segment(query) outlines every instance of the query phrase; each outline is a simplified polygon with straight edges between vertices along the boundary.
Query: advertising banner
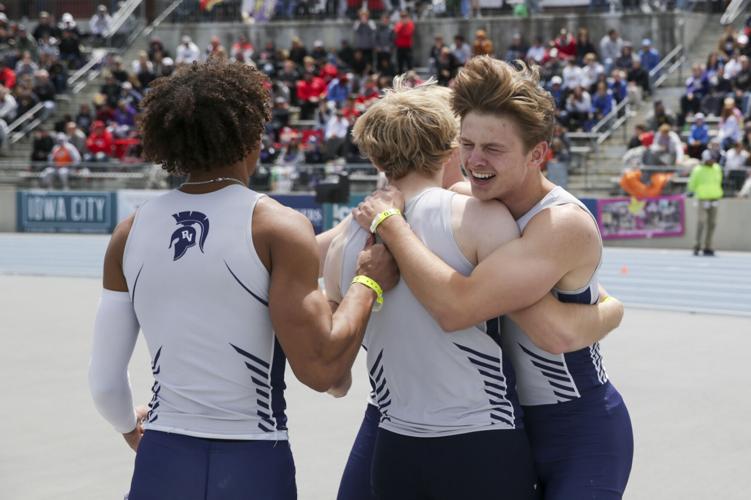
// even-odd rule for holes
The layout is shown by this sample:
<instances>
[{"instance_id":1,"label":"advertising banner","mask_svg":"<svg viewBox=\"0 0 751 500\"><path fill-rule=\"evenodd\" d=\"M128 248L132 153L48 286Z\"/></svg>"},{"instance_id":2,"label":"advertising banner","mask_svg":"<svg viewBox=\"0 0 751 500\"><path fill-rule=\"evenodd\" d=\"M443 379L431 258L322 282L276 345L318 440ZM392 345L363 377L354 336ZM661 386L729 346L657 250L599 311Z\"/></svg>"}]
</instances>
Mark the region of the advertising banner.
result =
<instances>
[{"instance_id":1,"label":"advertising banner","mask_svg":"<svg viewBox=\"0 0 751 500\"><path fill-rule=\"evenodd\" d=\"M685 231L685 198L681 195L675 195L643 199L631 198L597 199L597 219L603 239L645 238L660 237L673 237L682 236Z\"/></svg>"},{"instance_id":2,"label":"advertising banner","mask_svg":"<svg viewBox=\"0 0 751 500\"><path fill-rule=\"evenodd\" d=\"M115 226L116 202L115 193L107 192L83 192L30 190L32 191L17 191L17 231L22 232L54 232L77 233L110 233Z\"/></svg>"}]
</instances>

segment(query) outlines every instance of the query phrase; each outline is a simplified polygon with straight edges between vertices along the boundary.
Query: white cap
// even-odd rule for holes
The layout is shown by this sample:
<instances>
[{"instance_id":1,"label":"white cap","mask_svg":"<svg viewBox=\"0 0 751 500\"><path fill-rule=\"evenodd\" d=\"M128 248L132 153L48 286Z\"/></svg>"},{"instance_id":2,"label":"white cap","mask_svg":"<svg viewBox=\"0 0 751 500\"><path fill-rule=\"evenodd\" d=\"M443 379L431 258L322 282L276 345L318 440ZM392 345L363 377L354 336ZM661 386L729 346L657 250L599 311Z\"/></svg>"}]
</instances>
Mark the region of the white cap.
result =
<instances>
[{"instance_id":1,"label":"white cap","mask_svg":"<svg viewBox=\"0 0 751 500\"><path fill-rule=\"evenodd\" d=\"M695 120L703 120L705 119L705 115L703 113L699 112L695 114L694 117Z\"/></svg>"},{"instance_id":2,"label":"white cap","mask_svg":"<svg viewBox=\"0 0 751 500\"><path fill-rule=\"evenodd\" d=\"M68 23L73 22L74 19L72 15L71 14L66 12L66 13L63 14L61 19L63 23Z\"/></svg>"},{"instance_id":3,"label":"white cap","mask_svg":"<svg viewBox=\"0 0 751 500\"><path fill-rule=\"evenodd\" d=\"M162 64L166 66L170 66L174 65L174 63L173 59L169 57L166 57L162 59Z\"/></svg>"},{"instance_id":4,"label":"white cap","mask_svg":"<svg viewBox=\"0 0 751 500\"><path fill-rule=\"evenodd\" d=\"M713 156L711 151L707 149L705 149L702 153L701 159L704 164L713 160Z\"/></svg>"},{"instance_id":5,"label":"white cap","mask_svg":"<svg viewBox=\"0 0 751 500\"><path fill-rule=\"evenodd\" d=\"M551 85L560 84L558 85L562 84L562 79L561 77L556 75L551 78Z\"/></svg>"}]
</instances>

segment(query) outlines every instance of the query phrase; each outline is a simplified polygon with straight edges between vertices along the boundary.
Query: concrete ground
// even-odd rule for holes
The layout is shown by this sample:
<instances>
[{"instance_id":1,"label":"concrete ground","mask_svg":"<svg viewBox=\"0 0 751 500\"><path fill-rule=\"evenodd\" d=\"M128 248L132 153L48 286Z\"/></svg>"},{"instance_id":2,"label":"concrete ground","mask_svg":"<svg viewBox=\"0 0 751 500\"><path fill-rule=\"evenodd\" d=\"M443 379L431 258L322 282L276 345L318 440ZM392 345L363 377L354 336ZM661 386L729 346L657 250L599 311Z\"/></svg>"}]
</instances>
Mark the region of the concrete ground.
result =
<instances>
[{"instance_id":1,"label":"concrete ground","mask_svg":"<svg viewBox=\"0 0 751 500\"><path fill-rule=\"evenodd\" d=\"M751 350L751 320L746 316L687 313L629 307L622 326L602 343L608 375L624 396L632 416L636 445L633 470L625 498L635 500L738 500L751 498L751 432L749 425L751 378L746 357ZM93 408L87 387L87 360L100 283L97 279L22 275L49 273L13 267L7 246L0 237L0 421L6 430L4 444L0 450L0 499L9 500L73 499L78 500L120 499L127 492L134 454ZM362 357L354 368L354 386L349 396L338 401L305 388L287 371L290 434L298 470L297 481L301 500L334 500L344 463L364 410L367 386ZM136 401L148 402L151 383L148 354L140 340L130 367ZM739 265L737 275L746 276L745 284L751 283L746 266ZM634 254L619 257L641 260L638 251ZM751 260L749 255L737 262Z\"/></svg>"}]
</instances>

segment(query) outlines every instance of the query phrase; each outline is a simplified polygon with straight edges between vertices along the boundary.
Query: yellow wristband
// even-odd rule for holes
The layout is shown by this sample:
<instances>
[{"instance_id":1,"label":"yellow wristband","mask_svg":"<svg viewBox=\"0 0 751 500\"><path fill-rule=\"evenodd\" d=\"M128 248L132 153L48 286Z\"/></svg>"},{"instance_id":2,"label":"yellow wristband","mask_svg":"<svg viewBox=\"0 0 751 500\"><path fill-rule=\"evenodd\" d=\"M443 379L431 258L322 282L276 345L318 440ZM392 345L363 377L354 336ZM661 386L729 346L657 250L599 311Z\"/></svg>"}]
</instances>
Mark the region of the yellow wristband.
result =
<instances>
[{"instance_id":1,"label":"yellow wristband","mask_svg":"<svg viewBox=\"0 0 751 500\"><path fill-rule=\"evenodd\" d=\"M370 229L371 233L375 234L380 224L388 218L395 215L400 215L402 214L400 210L396 208L392 208L382 212L375 216L371 224Z\"/></svg>"},{"instance_id":2,"label":"yellow wristband","mask_svg":"<svg viewBox=\"0 0 751 500\"><path fill-rule=\"evenodd\" d=\"M358 283L363 285L369 288L376 293L376 302L373 308L373 311L379 311L383 305L384 301L383 296L383 291L380 285L374 280L364 275L356 275L352 281L353 284Z\"/></svg>"},{"instance_id":3,"label":"yellow wristband","mask_svg":"<svg viewBox=\"0 0 751 500\"><path fill-rule=\"evenodd\" d=\"M604 303L612 299L613 299L613 297L609 295L600 301L600 303Z\"/></svg>"}]
</instances>

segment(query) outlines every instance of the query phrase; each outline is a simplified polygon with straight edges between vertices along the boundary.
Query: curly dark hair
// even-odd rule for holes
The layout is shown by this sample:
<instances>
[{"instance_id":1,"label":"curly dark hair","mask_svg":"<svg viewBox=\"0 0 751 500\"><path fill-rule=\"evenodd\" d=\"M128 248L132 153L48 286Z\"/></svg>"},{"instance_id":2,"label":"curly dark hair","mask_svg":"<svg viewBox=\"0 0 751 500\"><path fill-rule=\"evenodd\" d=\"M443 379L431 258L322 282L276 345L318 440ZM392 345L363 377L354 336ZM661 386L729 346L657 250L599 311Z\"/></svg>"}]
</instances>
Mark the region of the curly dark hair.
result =
<instances>
[{"instance_id":1,"label":"curly dark hair","mask_svg":"<svg viewBox=\"0 0 751 500\"><path fill-rule=\"evenodd\" d=\"M212 60L205 63L197 63L178 69L172 76L155 80L142 102L143 113L140 122L144 158L159 164L168 172L185 174L198 171L208 171L233 164L241 160L258 146L265 125L271 115L270 95L265 87L266 77L259 70L244 64Z\"/></svg>"}]
</instances>

